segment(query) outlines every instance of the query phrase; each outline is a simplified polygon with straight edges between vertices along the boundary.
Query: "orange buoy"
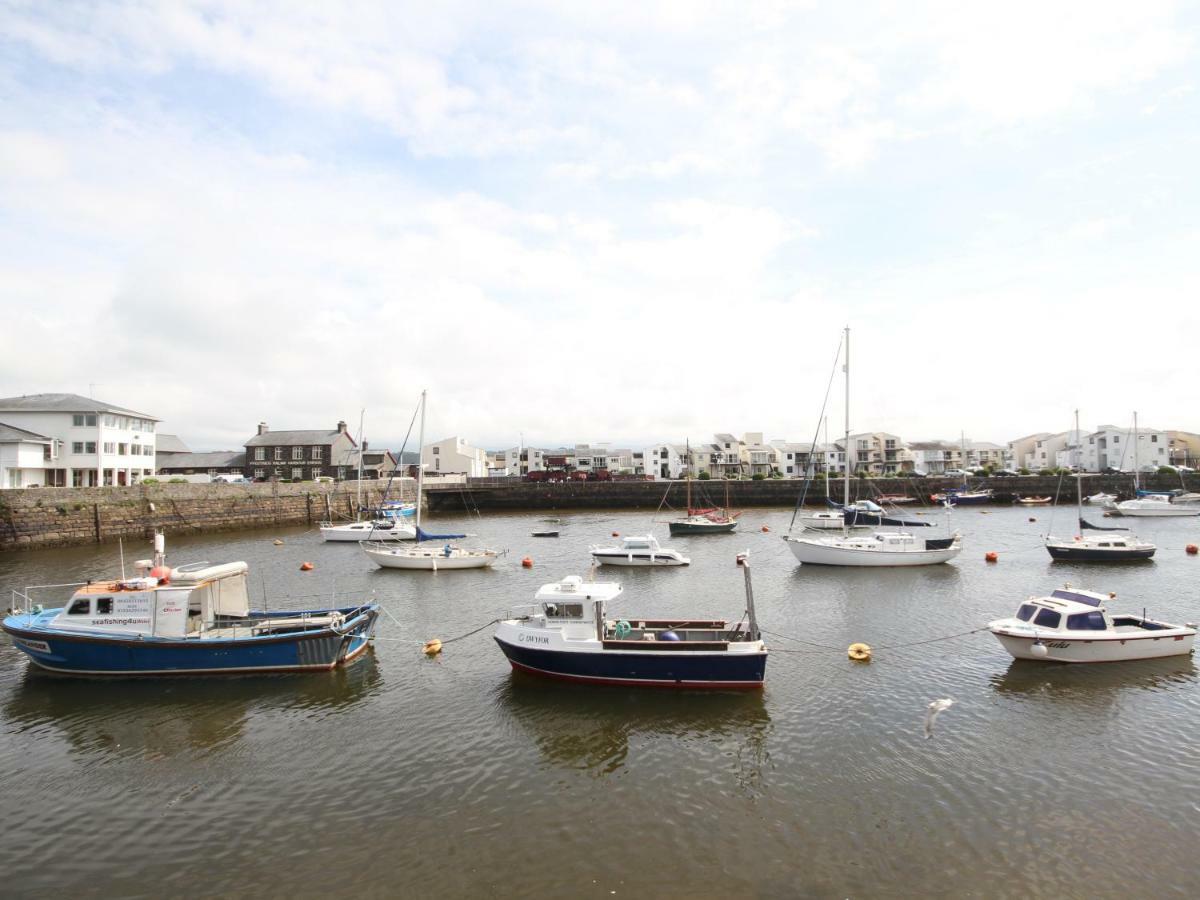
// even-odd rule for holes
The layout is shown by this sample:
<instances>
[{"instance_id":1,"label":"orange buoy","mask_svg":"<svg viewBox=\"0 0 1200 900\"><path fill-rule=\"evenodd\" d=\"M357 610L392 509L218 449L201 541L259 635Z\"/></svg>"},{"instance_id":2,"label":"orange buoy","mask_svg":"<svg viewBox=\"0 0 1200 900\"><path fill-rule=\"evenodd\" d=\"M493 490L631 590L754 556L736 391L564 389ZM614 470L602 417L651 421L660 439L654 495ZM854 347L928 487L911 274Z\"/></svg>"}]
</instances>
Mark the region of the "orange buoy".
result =
<instances>
[{"instance_id":1,"label":"orange buoy","mask_svg":"<svg viewBox=\"0 0 1200 900\"><path fill-rule=\"evenodd\" d=\"M522 567L527 568L533 568L533 561L531 557L527 556L521 560Z\"/></svg>"},{"instance_id":2,"label":"orange buoy","mask_svg":"<svg viewBox=\"0 0 1200 900\"><path fill-rule=\"evenodd\" d=\"M761 526L761 531L765 533L770 531L769 527L766 525Z\"/></svg>"},{"instance_id":3,"label":"orange buoy","mask_svg":"<svg viewBox=\"0 0 1200 900\"><path fill-rule=\"evenodd\" d=\"M314 567L312 563L305 561L300 566L300 571L311 571Z\"/></svg>"},{"instance_id":4,"label":"orange buoy","mask_svg":"<svg viewBox=\"0 0 1200 900\"><path fill-rule=\"evenodd\" d=\"M1036 517L1029 517L1028 521L1032 523L1037 521Z\"/></svg>"},{"instance_id":5,"label":"orange buoy","mask_svg":"<svg viewBox=\"0 0 1200 900\"><path fill-rule=\"evenodd\" d=\"M994 551L988 551L985 555L985 561L990 563L994 563L998 561L998 553Z\"/></svg>"},{"instance_id":6,"label":"orange buoy","mask_svg":"<svg viewBox=\"0 0 1200 900\"><path fill-rule=\"evenodd\" d=\"M426 642L423 647L423 653L430 657L434 657L441 653L442 649L442 643L440 639L434 638Z\"/></svg>"},{"instance_id":7,"label":"orange buoy","mask_svg":"<svg viewBox=\"0 0 1200 900\"><path fill-rule=\"evenodd\" d=\"M619 537L619 532L615 531L614 530L611 534L612 537Z\"/></svg>"},{"instance_id":8,"label":"orange buoy","mask_svg":"<svg viewBox=\"0 0 1200 900\"><path fill-rule=\"evenodd\" d=\"M1188 544L1185 549L1187 554L1191 555L1195 555L1200 552L1200 548L1195 544Z\"/></svg>"}]
</instances>

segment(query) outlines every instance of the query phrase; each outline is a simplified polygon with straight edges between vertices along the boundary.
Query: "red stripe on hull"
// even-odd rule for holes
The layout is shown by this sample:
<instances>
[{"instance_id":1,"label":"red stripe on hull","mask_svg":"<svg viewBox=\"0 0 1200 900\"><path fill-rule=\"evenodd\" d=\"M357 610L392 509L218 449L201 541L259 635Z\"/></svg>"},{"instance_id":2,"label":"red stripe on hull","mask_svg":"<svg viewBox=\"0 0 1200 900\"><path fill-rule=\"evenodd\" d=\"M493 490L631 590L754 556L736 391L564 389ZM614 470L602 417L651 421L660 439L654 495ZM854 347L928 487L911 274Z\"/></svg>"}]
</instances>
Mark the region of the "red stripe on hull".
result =
<instances>
[{"instance_id":1,"label":"red stripe on hull","mask_svg":"<svg viewBox=\"0 0 1200 900\"><path fill-rule=\"evenodd\" d=\"M529 666L510 659L511 666L515 670L538 676L576 683L649 687L672 689L746 690L762 689L764 682L721 682L717 681L701 682L692 681L686 682L672 682L657 680L609 678L572 675L544 670Z\"/></svg>"}]
</instances>

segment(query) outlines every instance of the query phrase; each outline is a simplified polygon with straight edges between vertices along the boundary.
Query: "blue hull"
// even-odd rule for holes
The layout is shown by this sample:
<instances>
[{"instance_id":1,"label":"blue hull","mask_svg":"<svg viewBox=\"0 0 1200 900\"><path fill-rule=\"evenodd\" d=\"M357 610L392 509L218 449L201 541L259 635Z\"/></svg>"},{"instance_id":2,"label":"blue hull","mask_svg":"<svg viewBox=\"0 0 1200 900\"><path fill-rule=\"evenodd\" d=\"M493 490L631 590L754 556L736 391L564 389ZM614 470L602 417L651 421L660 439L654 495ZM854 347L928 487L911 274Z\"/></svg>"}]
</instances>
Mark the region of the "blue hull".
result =
<instances>
[{"instance_id":1,"label":"blue hull","mask_svg":"<svg viewBox=\"0 0 1200 900\"><path fill-rule=\"evenodd\" d=\"M565 652L510 645L498 639L497 643L515 669L543 676L584 683L696 689L761 689L765 677L766 652L756 654L709 652L636 653L627 651Z\"/></svg>"},{"instance_id":2,"label":"blue hull","mask_svg":"<svg viewBox=\"0 0 1200 900\"><path fill-rule=\"evenodd\" d=\"M379 608L373 605L342 611L355 614L336 631L326 628L306 632L225 639L121 638L90 634L70 634L30 625L37 616L9 616L3 624L15 647L28 655L32 663L50 671L81 675L181 675L322 670L349 663L365 652L374 630Z\"/></svg>"}]
</instances>

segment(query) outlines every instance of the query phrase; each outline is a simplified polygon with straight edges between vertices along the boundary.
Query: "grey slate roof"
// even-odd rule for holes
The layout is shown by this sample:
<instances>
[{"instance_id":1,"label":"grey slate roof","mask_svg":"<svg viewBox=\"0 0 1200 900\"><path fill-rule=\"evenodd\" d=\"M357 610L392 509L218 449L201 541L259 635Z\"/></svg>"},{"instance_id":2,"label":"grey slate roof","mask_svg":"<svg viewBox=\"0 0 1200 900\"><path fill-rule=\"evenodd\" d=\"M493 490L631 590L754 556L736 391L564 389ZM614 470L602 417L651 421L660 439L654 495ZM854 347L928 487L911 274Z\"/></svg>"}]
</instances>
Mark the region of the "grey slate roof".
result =
<instances>
[{"instance_id":1,"label":"grey slate roof","mask_svg":"<svg viewBox=\"0 0 1200 900\"><path fill-rule=\"evenodd\" d=\"M191 452L189 448L178 436L159 432L156 436L155 443L156 454L187 453Z\"/></svg>"},{"instance_id":2,"label":"grey slate roof","mask_svg":"<svg viewBox=\"0 0 1200 900\"><path fill-rule=\"evenodd\" d=\"M13 426L2 423L0 423L0 443L10 443L27 441L32 442L49 442L51 438Z\"/></svg>"},{"instance_id":3,"label":"grey slate roof","mask_svg":"<svg viewBox=\"0 0 1200 900\"><path fill-rule=\"evenodd\" d=\"M244 446L248 447L265 446L305 446L322 445L327 446L333 444L342 433L336 430L316 430L270 431L263 434L257 434L246 441ZM350 434L346 433L352 444L356 445Z\"/></svg>"},{"instance_id":4,"label":"grey slate roof","mask_svg":"<svg viewBox=\"0 0 1200 900\"><path fill-rule=\"evenodd\" d=\"M153 416L96 400L69 393L45 393L0 399L0 411L45 412L65 412L69 413L84 412L115 413L149 420L157 422L161 420Z\"/></svg>"},{"instance_id":5,"label":"grey slate roof","mask_svg":"<svg viewBox=\"0 0 1200 900\"><path fill-rule=\"evenodd\" d=\"M203 469L218 468L240 468L245 466L245 453L241 451L216 451L212 452L170 454L167 458L160 461L156 458L156 468L180 469L185 468Z\"/></svg>"}]
</instances>

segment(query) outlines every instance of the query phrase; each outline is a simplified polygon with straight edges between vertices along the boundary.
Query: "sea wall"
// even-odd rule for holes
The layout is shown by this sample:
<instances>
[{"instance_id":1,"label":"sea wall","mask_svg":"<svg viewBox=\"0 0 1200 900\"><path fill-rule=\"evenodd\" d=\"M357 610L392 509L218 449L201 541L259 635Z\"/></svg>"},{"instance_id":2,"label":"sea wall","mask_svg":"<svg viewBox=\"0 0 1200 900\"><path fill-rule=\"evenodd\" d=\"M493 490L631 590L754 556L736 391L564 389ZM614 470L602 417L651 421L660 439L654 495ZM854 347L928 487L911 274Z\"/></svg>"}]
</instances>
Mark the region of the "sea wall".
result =
<instances>
[{"instance_id":1,"label":"sea wall","mask_svg":"<svg viewBox=\"0 0 1200 900\"><path fill-rule=\"evenodd\" d=\"M586 509L655 509L664 503L664 508L679 509L687 507L685 482L639 481L540 483L486 479L465 488L426 489L427 500L430 510L451 512ZM727 485L731 507L795 505L803 487L803 481L787 479L693 482L693 506L723 505ZM990 488L997 504L1011 504L1017 496L1058 496L1059 502L1075 503L1075 480L1071 478L1028 476L1023 477L971 479L971 487ZM874 499L880 494L904 494L929 504L929 494L961 486L961 479L870 479L851 479L851 499ZM1128 475L1086 477L1082 485L1085 495L1104 491L1126 498L1133 495L1132 478ZM1142 488L1167 490L1181 488L1179 475L1149 475L1142 478ZM809 487L806 504L824 505L824 486L820 482ZM833 497L840 500L843 494L843 481L834 478L830 486ZM1200 490L1200 476L1188 476L1186 490Z\"/></svg>"},{"instance_id":2,"label":"sea wall","mask_svg":"<svg viewBox=\"0 0 1200 900\"><path fill-rule=\"evenodd\" d=\"M159 527L175 533L230 530L286 524L313 524L331 517L340 521L354 517L357 481L336 483L176 484L165 483L127 487L69 488L36 488L0 491L0 550L74 545L133 537L148 538ZM365 506L379 501L386 482L363 480L362 499ZM412 500L416 493L407 481L398 488L394 482L389 497Z\"/></svg>"}]
</instances>

